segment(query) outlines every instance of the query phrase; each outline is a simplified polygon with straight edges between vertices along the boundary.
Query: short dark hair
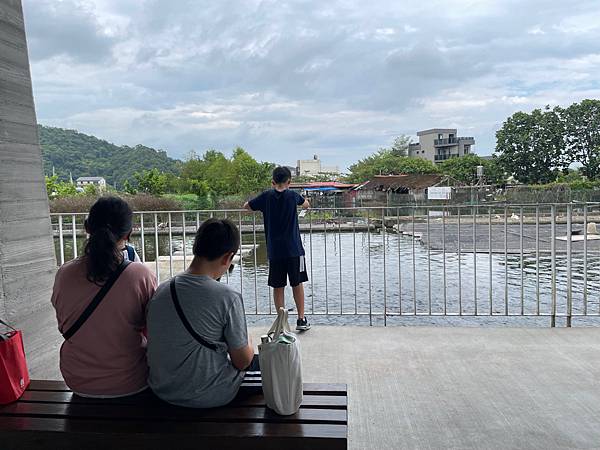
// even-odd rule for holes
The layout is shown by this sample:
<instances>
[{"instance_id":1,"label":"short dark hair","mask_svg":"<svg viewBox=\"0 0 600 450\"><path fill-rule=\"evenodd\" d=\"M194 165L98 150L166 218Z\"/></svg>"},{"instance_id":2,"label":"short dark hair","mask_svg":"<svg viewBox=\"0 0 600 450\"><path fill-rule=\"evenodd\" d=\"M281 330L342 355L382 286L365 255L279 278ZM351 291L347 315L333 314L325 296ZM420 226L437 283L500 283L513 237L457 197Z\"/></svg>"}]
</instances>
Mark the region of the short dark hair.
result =
<instances>
[{"instance_id":1,"label":"short dark hair","mask_svg":"<svg viewBox=\"0 0 600 450\"><path fill-rule=\"evenodd\" d=\"M240 238L239 231L235 224L227 219L221 219L211 218L202 223L196 234L193 246L193 255L204 258L210 261L213 261L222 256L229 253L237 253L240 245Z\"/></svg>"},{"instance_id":2,"label":"short dark hair","mask_svg":"<svg viewBox=\"0 0 600 450\"><path fill-rule=\"evenodd\" d=\"M290 180L291 180L292 176L291 172L288 167L279 166L274 169L272 174L273 180L276 184L281 184L285 183Z\"/></svg>"}]
</instances>

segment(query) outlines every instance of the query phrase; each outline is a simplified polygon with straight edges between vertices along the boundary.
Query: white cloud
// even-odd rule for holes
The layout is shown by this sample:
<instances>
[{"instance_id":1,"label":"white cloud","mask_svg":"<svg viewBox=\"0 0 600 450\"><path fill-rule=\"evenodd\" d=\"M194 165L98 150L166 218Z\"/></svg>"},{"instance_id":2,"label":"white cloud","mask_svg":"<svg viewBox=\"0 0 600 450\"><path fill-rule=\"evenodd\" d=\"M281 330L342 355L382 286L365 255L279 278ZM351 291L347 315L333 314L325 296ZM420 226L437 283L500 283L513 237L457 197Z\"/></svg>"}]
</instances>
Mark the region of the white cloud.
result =
<instances>
[{"instance_id":1,"label":"white cloud","mask_svg":"<svg viewBox=\"0 0 600 450\"><path fill-rule=\"evenodd\" d=\"M539 26L535 26L527 30L527 33L531 35L543 35L547 33Z\"/></svg>"},{"instance_id":2,"label":"white cloud","mask_svg":"<svg viewBox=\"0 0 600 450\"><path fill-rule=\"evenodd\" d=\"M592 33L600 30L600 11L597 10L589 13L565 17L558 25L554 26L554 29L565 34L573 34L575 35Z\"/></svg>"},{"instance_id":3,"label":"white cloud","mask_svg":"<svg viewBox=\"0 0 600 450\"><path fill-rule=\"evenodd\" d=\"M192 149L218 148L226 150L240 144L262 159L287 162L316 153L328 156L330 163L344 167L391 141L398 132L413 135L417 130L439 126L457 126L461 134L475 135L478 150L488 153L494 148L494 133L509 114L551 104L566 104L587 97L600 97L600 15L596 0L573 0L567 3L507 0L447 0L394 2L347 0L293 2L266 0L220 2L88 0L39 0L24 2L38 118L41 123L77 128L118 143L143 144L164 148L177 157Z\"/></svg>"}]
</instances>

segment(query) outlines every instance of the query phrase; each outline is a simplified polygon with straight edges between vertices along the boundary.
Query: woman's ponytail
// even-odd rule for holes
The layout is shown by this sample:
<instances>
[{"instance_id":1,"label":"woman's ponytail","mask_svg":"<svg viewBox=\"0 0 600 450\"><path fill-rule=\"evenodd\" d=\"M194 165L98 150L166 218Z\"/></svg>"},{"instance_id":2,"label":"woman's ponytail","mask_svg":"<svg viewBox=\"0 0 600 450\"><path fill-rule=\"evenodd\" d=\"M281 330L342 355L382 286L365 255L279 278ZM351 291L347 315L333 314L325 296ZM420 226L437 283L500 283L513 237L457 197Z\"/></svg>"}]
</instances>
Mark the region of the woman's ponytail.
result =
<instances>
[{"instance_id":1,"label":"woman's ponytail","mask_svg":"<svg viewBox=\"0 0 600 450\"><path fill-rule=\"evenodd\" d=\"M117 243L128 236L132 227L132 211L128 204L123 200L117 197L103 197L96 201L90 210L86 225L89 236L85 248L85 254L87 258L87 277L89 281L96 283L102 283L116 270L122 259L121 249L117 248Z\"/></svg>"}]
</instances>

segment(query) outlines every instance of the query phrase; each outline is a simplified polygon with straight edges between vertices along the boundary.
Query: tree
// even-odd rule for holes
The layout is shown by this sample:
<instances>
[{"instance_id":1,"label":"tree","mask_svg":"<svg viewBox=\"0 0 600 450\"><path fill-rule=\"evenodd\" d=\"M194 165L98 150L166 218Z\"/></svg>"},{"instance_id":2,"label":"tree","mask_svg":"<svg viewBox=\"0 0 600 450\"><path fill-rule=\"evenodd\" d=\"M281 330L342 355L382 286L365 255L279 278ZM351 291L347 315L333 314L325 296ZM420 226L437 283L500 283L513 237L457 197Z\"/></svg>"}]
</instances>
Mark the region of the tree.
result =
<instances>
[{"instance_id":1,"label":"tree","mask_svg":"<svg viewBox=\"0 0 600 450\"><path fill-rule=\"evenodd\" d=\"M57 198L72 196L76 195L77 191L75 185L71 184L71 183L59 181L57 175L55 175L50 177L46 176L45 179L46 184L47 194L50 199Z\"/></svg>"},{"instance_id":2,"label":"tree","mask_svg":"<svg viewBox=\"0 0 600 450\"><path fill-rule=\"evenodd\" d=\"M192 193L200 197L206 197L210 196L210 189L206 181L198 180L189 180L188 188L188 192Z\"/></svg>"},{"instance_id":3,"label":"tree","mask_svg":"<svg viewBox=\"0 0 600 450\"><path fill-rule=\"evenodd\" d=\"M270 163L258 162L247 152L243 149L238 147L233 153L232 158L227 158L223 153L213 150L209 150L200 157L194 152L190 153L181 170L181 178L186 188L217 195L244 194L249 194L257 192L269 186L274 165Z\"/></svg>"},{"instance_id":4,"label":"tree","mask_svg":"<svg viewBox=\"0 0 600 450\"><path fill-rule=\"evenodd\" d=\"M92 184L86 184L83 189L83 193L85 196L89 196L93 197L98 195L98 189L96 185Z\"/></svg>"},{"instance_id":5,"label":"tree","mask_svg":"<svg viewBox=\"0 0 600 450\"><path fill-rule=\"evenodd\" d=\"M503 169L509 174L513 175L518 181L529 184L545 184L555 180L558 172L569 166L565 158L564 124L560 116L560 107L550 111L548 106L544 111L537 109L528 114L523 112L517 112L507 119L500 130L496 134L497 142L495 151L498 155L498 161Z\"/></svg>"},{"instance_id":6,"label":"tree","mask_svg":"<svg viewBox=\"0 0 600 450\"><path fill-rule=\"evenodd\" d=\"M167 177L156 168L153 169L135 173L134 177L137 183L137 188L141 191L153 195L161 195L165 193L167 184Z\"/></svg>"},{"instance_id":7,"label":"tree","mask_svg":"<svg viewBox=\"0 0 600 450\"><path fill-rule=\"evenodd\" d=\"M125 180L123 188L123 190L127 193L131 195L133 195L137 194L137 191L129 181L130 180Z\"/></svg>"},{"instance_id":8,"label":"tree","mask_svg":"<svg viewBox=\"0 0 600 450\"><path fill-rule=\"evenodd\" d=\"M268 163L259 163L253 158L243 149L238 147L234 152L231 162L231 168L230 175L232 178L230 182L232 186L236 186L237 193L246 194L250 194L262 191L269 186L272 176L272 171L275 165Z\"/></svg>"},{"instance_id":9,"label":"tree","mask_svg":"<svg viewBox=\"0 0 600 450\"><path fill-rule=\"evenodd\" d=\"M497 163L495 158L491 160L485 159L473 154L469 154L462 157L448 159L438 165L439 169L445 174L461 182L472 185L478 183L477 172L477 166L483 166L484 170L484 177L486 182L490 184L501 184L506 180L502 169Z\"/></svg>"},{"instance_id":10,"label":"tree","mask_svg":"<svg viewBox=\"0 0 600 450\"><path fill-rule=\"evenodd\" d=\"M231 171L231 162L226 158L224 154L215 150L207 150L201 158L197 156L194 152L191 152L187 160L183 165L181 175L183 179L192 180L205 181L208 185L212 193L219 195L225 195L235 193L236 185L231 185L230 181L232 180Z\"/></svg>"},{"instance_id":11,"label":"tree","mask_svg":"<svg viewBox=\"0 0 600 450\"><path fill-rule=\"evenodd\" d=\"M431 162L422 158L417 158L397 156L389 149L380 149L378 152L353 164L349 169L350 173L347 177L348 181L355 182L362 182L370 179L376 175L407 174L424 174L439 173L438 168Z\"/></svg>"},{"instance_id":12,"label":"tree","mask_svg":"<svg viewBox=\"0 0 600 450\"><path fill-rule=\"evenodd\" d=\"M581 173L589 179L593 180L598 178L600 174L600 100L591 100L587 99L579 103L575 103L564 110L562 115L565 123L567 148L567 153L571 162L577 162L581 164Z\"/></svg>"},{"instance_id":13,"label":"tree","mask_svg":"<svg viewBox=\"0 0 600 450\"><path fill-rule=\"evenodd\" d=\"M399 156L403 157L408 156L408 152L409 146L411 142L411 138L405 135L401 135L396 137L393 142L391 148L391 153L395 156Z\"/></svg>"}]
</instances>

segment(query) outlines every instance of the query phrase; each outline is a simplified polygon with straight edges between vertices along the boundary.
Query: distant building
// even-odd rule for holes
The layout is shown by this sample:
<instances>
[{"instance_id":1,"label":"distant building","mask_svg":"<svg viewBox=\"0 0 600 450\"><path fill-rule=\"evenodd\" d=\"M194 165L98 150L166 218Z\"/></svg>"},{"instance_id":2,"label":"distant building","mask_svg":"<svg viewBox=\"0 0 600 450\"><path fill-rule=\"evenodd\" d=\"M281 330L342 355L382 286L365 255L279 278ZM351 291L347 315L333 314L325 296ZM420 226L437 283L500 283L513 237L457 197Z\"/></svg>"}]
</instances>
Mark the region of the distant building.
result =
<instances>
[{"instance_id":1,"label":"distant building","mask_svg":"<svg viewBox=\"0 0 600 450\"><path fill-rule=\"evenodd\" d=\"M459 187L461 184L449 176L438 174L402 174L400 175L379 175L364 183L355 188L359 193L357 197L360 200L375 200L382 197L378 193L405 195L409 195L418 200L425 200L427 197L427 192L429 188L444 186L445 187Z\"/></svg>"},{"instance_id":2,"label":"distant building","mask_svg":"<svg viewBox=\"0 0 600 450\"><path fill-rule=\"evenodd\" d=\"M298 176L316 176L316 175L329 173L336 174L340 174L339 167L335 166L324 166L318 156L319 155L314 155L313 159L307 160L297 160L297 168L296 172Z\"/></svg>"},{"instance_id":3,"label":"distant building","mask_svg":"<svg viewBox=\"0 0 600 450\"><path fill-rule=\"evenodd\" d=\"M436 128L417 132L419 143L409 144L408 156L413 157L418 157L429 160L435 163L439 163L451 158L461 157L472 153L472 148L475 144L474 137L457 137L457 129L441 129Z\"/></svg>"},{"instance_id":4,"label":"distant building","mask_svg":"<svg viewBox=\"0 0 600 450\"><path fill-rule=\"evenodd\" d=\"M102 177L79 177L76 181L76 185L78 189L82 189L83 190L86 186L90 185L94 185L96 187L100 190L106 190L106 180Z\"/></svg>"}]
</instances>

